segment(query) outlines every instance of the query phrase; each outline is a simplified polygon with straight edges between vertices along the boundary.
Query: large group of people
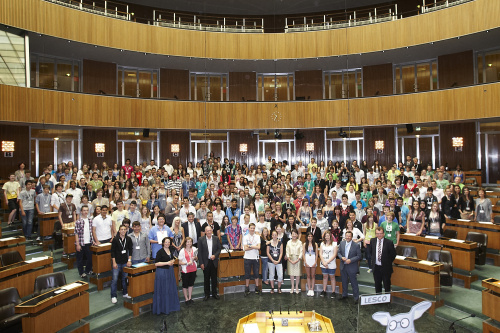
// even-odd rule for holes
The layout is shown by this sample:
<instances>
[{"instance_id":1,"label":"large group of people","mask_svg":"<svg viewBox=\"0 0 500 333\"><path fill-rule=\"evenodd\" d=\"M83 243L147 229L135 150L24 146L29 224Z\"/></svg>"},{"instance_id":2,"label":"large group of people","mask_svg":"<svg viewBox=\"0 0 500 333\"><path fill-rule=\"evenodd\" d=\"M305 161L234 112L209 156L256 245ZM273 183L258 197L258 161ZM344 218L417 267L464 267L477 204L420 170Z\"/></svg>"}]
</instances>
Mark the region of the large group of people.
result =
<instances>
[{"instance_id":1,"label":"large group of people","mask_svg":"<svg viewBox=\"0 0 500 333\"><path fill-rule=\"evenodd\" d=\"M192 291L198 266L204 271L205 299L219 299L217 288L217 270L219 255L223 249L244 251L245 295L250 295L250 280L254 281L256 294L261 293L262 283L271 287L271 293L281 293L285 271L291 279L290 293L301 293L300 280L304 272L307 277L307 296L314 296L315 272L319 263L323 276L323 286L320 296L326 297L329 279L331 284L331 298L336 299L335 269L341 269L342 291L341 299L346 298L350 281L356 303L359 292L356 276L364 256L374 278L377 292L390 291L390 273L401 233L442 235L446 217L482 221L493 221L492 206L482 187L478 191L478 198L473 198L470 189L464 186L465 176L459 164L452 173L441 166L436 169L420 164L417 158L407 157L405 161L388 167L375 163L316 162L313 158L306 164L299 160L295 165L269 158L264 164L250 166L226 159L222 161L212 154L199 162L173 166L168 158L163 166L157 166L154 160L133 166L128 158L125 165L83 165L81 170L71 162L59 164L55 169L50 164L35 181L22 162L3 187L5 202L10 211L8 223L13 223L19 213L25 237L31 238L36 217L49 212L59 212L59 222L54 228L75 226L78 271L82 278L92 273L90 246L111 242L113 276L111 292L112 302L117 303L117 277L122 274L123 296L128 297L124 267L145 262L153 262L157 265L153 309L154 314L180 310L173 267L175 259L179 260L185 305L192 305Z\"/></svg>"}]
</instances>

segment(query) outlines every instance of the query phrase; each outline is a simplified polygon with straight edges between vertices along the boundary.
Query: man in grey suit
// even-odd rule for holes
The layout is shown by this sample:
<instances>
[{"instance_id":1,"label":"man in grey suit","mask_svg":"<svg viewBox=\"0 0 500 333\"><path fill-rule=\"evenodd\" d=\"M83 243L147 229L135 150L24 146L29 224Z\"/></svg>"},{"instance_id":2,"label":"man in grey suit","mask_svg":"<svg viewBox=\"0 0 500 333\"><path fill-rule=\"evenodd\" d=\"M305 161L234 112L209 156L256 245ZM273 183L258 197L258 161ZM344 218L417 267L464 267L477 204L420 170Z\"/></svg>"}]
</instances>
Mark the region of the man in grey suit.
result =
<instances>
[{"instance_id":1,"label":"man in grey suit","mask_svg":"<svg viewBox=\"0 0 500 333\"><path fill-rule=\"evenodd\" d=\"M347 231L345 236L345 240L341 242L338 253L338 257L341 259L340 264L342 283L342 295L341 299L346 299L348 294L348 278L350 281L352 286L354 299L354 303L357 304L359 297L359 290L358 283L356 275L358 271L358 261L361 260L361 251L360 246L356 243L352 241L353 234L351 231Z\"/></svg>"},{"instance_id":2,"label":"man in grey suit","mask_svg":"<svg viewBox=\"0 0 500 333\"><path fill-rule=\"evenodd\" d=\"M249 206L250 202L250 198L249 198L245 196L245 192L242 190L239 191L239 196L237 199L237 206L240 210L240 212L243 212L245 207Z\"/></svg>"},{"instance_id":3,"label":"man in grey suit","mask_svg":"<svg viewBox=\"0 0 500 333\"><path fill-rule=\"evenodd\" d=\"M204 290L205 294L204 301L208 300L210 296L210 284L212 287L212 297L216 299L220 298L217 291L217 270L219 257L221 250L221 244L218 238L213 235L213 230L211 226L207 226L205 229L205 236L201 237L198 242L198 256L200 264L204 274Z\"/></svg>"}]
</instances>

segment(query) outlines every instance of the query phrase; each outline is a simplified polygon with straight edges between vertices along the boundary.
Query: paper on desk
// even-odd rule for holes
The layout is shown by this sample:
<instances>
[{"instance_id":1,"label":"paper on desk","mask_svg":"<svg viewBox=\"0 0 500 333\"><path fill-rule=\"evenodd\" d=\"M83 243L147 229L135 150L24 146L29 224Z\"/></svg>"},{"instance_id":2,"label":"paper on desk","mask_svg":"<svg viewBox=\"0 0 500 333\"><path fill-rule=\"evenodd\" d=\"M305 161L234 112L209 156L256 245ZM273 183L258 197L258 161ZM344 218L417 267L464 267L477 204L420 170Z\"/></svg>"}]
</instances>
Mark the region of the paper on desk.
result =
<instances>
[{"instance_id":1,"label":"paper on desk","mask_svg":"<svg viewBox=\"0 0 500 333\"><path fill-rule=\"evenodd\" d=\"M58 290L53 293L55 294L59 294L67 290L61 289Z\"/></svg>"},{"instance_id":2,"label":"paper on desk","mask_svg":"<svg viewBox=\"0 0 500 333\"><path fill-rule=\"evenodd\" d=\"M494 223L490 222L479 222L477 223L484 224L491 224L491 225Z\"/></svg>"},{"instance_id":3,"label":"paper on desk","mask_svg":"<svg viewBox=\"0 0 500 333\"><path fill-rule=\"evenodd\" d=\"M137 268L142 267L148 265L147 263L140 263L132 265L132 267Z\"/></svg>"},{"instance_id":4,"label":"paper on desk","mask_svg":"<svg viewBox=\"0 0 500 333\"><path fill-rule=\"evenodd\" d=\"M1 238L0 241L8 241L18 239L15 237L9 237L5 238Z\"/></svg>"},{"instance_id":5,"label":"paper on desk","mask_svg":"<svg viewBox=\"0 0 500 333\"><path fill-rule=\"evenodd\" d=\"M461 243L464 243L465 241L466 240L454 239L450 239L449 241Z\"/></svg>"},{"instance_id":6,"label":"paper on desk","mask_svg":"<svg viewBox=\"0 0 500 333\"><path fill-rule=\"evenodd\" d=\"M41 257L36 257L31 259L31 260L25 262L30 263L31 263L47 259L49 258L48 256L45 256Z\"/></svg>"},{"instance_id":7,"label":"paper on desk","mask_svg":"<svg viewBox=\"0 0 500 333\"><path fill-rule=\"evenodd\" d=\"M61 288L61 289L66 291L69 290L76 288L81 286L83 284L78 283L74 282L76 283L69 284L62 287Z\"/></svg>"},{"instance_id":8,"label":"paper on desk","mask_svg":"<svg viewBox=\"0 0 500 333\"><path fill-rule=\"evenodd\" d=\"M405 260L406 257L404 256L396 255L396 259Z\"/></svg>"},{"instance_id":9,"label":"paper on desk","mask_svg":"<svg viewBox=\"0 0 500 333\"><path fill-rule=\"evenodd\" d=\"M228 252L233 252L233 250L229 249L224 249L223 251L227 253Z\"/></svg>"},{"instance_id":10,"label":"paper on desk","mask_svg":"<svg viewBox=\"0 0 500 333\"><path fill-rule=\"evenodd\" d=\"M457 219L457 221L470 222L470 220L464 219Z\"/></svg>"},{"instance_id":11,"label":"paper on desk","mask_svg":"<svg viewBox=\"0 0 500 333\"><path fill-rule=\"evenodd\" d=\"M416 234L414 233L407 233L404 235L412 236L416 236Z\"/></svg>"},{"instance_id":12,"label":"paper on desk","mask_svg":"<svg viewBox=\"0 0 500 333\"><path fill-rule=\"evenodd\" d=\"M422 261L418 262L426 265L431 266L437 263L425 260L420 260Z\"/></svg>"},{"instance_id":13,"label":"paper on desk","mask_svg":"<svg viewBox=\"0 0 500 333\"><path fill-rule=\"evenodd\" d=\"M102 243L97 246L100 247L101 247L109 245L111 243Z\"/></svg>"},{"instance_id":14,"label":"paper on desk","mask_svg":"<svg viewBox=\"0 0 500 333\"><path fill-rule=\"evenodd\" d=\"M260 333L260 331L257 323L252 323L248 324L244 324L243 326L244 330L244 333Z\"/></svg>"},{"instance_id":15,"label":"paper on desk","mask_svg":"<svg viewBox=\"0 0 500 333\"><path fill-rule=\"evenodd\" d=\"M428 235L424 237L426 238L435 239L439 239L439 237L438 236L434 236Z\"/></svg>"}]
</instances>

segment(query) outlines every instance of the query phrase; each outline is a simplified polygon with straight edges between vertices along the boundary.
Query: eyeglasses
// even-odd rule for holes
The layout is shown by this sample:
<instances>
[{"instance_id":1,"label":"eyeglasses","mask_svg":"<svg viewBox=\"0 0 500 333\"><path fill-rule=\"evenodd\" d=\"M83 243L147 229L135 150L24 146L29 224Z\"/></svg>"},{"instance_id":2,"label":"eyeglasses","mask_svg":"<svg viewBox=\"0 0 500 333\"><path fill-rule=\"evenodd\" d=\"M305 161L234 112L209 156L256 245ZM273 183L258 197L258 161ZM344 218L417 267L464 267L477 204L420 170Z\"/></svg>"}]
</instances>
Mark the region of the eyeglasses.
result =
<instances>
[{"instance_id":1,"label":"eyeglasses","mask_svg":"<svg viewBox=\"0 0 500 333\"><path fill-rule=\"evenodd\" d=\"M409 326L410 322L408 318L405 318L400 321L398 321L394 320L389 323L389 330L392 330L390 331L396 330L398 322L402 328L406 328Z\"/></svg>"}]
</instances>

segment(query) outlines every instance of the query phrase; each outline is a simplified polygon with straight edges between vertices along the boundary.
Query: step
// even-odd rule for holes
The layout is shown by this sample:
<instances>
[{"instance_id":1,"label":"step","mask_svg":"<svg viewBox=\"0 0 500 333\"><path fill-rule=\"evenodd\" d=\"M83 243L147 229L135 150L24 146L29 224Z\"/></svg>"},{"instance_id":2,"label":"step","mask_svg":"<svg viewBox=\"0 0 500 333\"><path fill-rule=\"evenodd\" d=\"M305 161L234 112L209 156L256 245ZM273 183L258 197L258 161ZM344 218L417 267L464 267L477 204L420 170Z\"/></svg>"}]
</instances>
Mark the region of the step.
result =
<instances>
[{"instance_id":1,"label":"step","mask_svg":"<svg viewBox=\"0 0 500 333\"><path fill-rule=\"evenodd\" d=\"M482 280L478 280L471 283L471 290L476 290L480 292L485 289L482 285Z\"/></svg>"},{"instance_id":2,"label":"step","mask_svg":"<svg viewBox=\"0 0 500 333\"><path fill-rule=\"evenodd\" d=\"M441 307L440 307L435 310L435 316L446 320L450 322L450 323L456 320L466 317L470 315L470 313L462 311L452 307L446 305ZM468 318L460 321L455 324L455 327L461 327L466 329L472 332L482 332L483 328L482 324L483 320L480 318L476 317L474 318Z\"/></svg>"},{"instance_id":3,"label":"step","mask_svg":"<svg viewBox=\"0 0 500 333\"><path fill-rule=\"evenodd\" d=\"M444 285L441 289L441 299L444 299L445 305L460 310L469 314L475 314L478 318L486 319L487 317L482 314L482 293L475 289L467 289L459 287L454 286L450 287Z\"/></svg>"},{"instance_id":4,"label":"step","mask_svg":"<svg viewBox=\"0 0 500 333\"><path fill-rule=\"evenodd\" d=\"M91 304L89 315L85 320L92 322L97 318L107 314L116 310L119 308L124 308L123 303L123 299L122 295L120 291L118 291L117 303L115 304L111 303L110 289L102 291L90 293L89 298L89 304ZM129 310L126 310L131 314L133 313Z\"/></svg>"},{"instance_id":5,"label":"step","mask_svg":"<svg viewBox=\"0 0 500 333\"><path fill-rule=\"evenodd\" d=\"M477 275L479 280L483 280L488 278L500 276L500 266L495 266L491 264L487 264L485 265L476 265L474 270L472 272L473 275Z\"/></svg>"},{"instance_id":6,"label":"step","mask_svg":"<svg viewBox=\"0 0 500 333\"><path fill-rule=\"evenodd\" d=\"M119 303L115 304L117 306L116 310L107 313L101 316L90 321L90 332L95 333L99 332L112 331L108 329L118 324L120 324L125 320L133 318L133 312L123 307L123 305L118 306Z\"/></svg>"}]
</instances>

